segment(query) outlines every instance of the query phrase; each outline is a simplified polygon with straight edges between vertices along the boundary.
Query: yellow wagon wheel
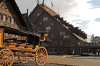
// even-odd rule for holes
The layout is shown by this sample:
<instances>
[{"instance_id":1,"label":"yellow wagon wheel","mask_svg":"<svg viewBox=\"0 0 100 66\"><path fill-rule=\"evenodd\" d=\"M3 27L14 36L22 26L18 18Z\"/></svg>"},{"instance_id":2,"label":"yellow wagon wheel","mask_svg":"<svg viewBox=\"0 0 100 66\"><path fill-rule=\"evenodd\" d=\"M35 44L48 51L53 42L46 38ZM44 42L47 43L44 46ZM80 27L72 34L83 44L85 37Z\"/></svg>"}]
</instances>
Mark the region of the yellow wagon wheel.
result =
<instances>
[{"instance_id":1,"label":"yellow wagon wheel","mask_svg":"<svg viewBox=\"0 0 100 66\"><path fill-rule=\"evenodd\" d=\"M43 65L47 62L48 54L46 48L42 47L39 47L36 52L36 56L35 59L37 64L39 65Z\"/></svg>"},{"instance_id":2,"label":"yellow wagon wheel","mask_svg":"<svg viewBox=\"0 0 100 66\"><path fill-rule=\"evenodd\" d=\"M13 64L14 60L14 56L11 50L7 49L3 49L1 50L0 51L0 66L11 66Z\"/></svg>"},{"instance_id":3,"label":"yellow wagon wheel","mask_svg":"<svg viewBox=\"0 0 100 66\"><path fill-rule=\"evenodd\" d=\"M28 62L29 58L27 55L20 53L19 57L18 55L18 59L21 63L25 63Z\"/></svg>"}]
</instances>

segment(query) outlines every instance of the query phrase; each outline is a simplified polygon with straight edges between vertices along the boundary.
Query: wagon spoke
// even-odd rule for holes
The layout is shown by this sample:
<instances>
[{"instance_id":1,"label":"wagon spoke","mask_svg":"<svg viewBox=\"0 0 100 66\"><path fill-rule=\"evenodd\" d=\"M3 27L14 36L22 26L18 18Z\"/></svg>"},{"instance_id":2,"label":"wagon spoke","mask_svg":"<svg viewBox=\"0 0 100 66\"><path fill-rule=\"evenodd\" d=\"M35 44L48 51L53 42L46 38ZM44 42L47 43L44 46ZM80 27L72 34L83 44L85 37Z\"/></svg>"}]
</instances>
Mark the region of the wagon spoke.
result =
<instances>
[{"instance_id":1,"label":"wagon spoke","mask_svg":"<svg viewBox=\"0 0 100 66\"><path fill-rule=\"evenodd\" d=\"M2 60L0 63L2 63L4 61Z\"/></svg>"},{"instance_id":2,"label":"wagon spoke","mask_svg":"<svg viewBox=\"0 0 100 66\"><path fill-rule=\"evenodd\" d=\"M9 66L8 62L7 61L7 66Z\"/></svg>"},{"instance_id":3,"label":"wagon spoke","mask_svg":"<svg viewBox=\"0 0 100 66\"><path fill-rule=\"evenodd\" d=\"M2 64L2 66L4 65L4 61Z\"/></svg>"},{"instance_id":4,"label":"wagon spoke","mask_svg":"<svg viewBox=\"0 0 100 66\"><path fill-rule=\"evenodd\" d=\"M0 51L0 55L3 56L1 52Z\"/></svg>"},{"instance_id":5,"label":"wagon spoke","mask_svg":"<svg viewBox=\"0 0 100 66\"><path fill-rule=\"evenodd\" d=\"M0 56L1 59L3 56Z\"/></svg>"},{"instance_id":6,"label":"wagon spoke","mask_svg":"<svg viewBox=\"0 0 100 66\"><path fill-rule=\"evenodd\" d=\"M9 61L8 59L8 63L12 63Z\"/></svg>"},{"instance_id":7,"label":"wagon spoke","mask_svg":"<svg viewBox=\"0 0 100 66\"><path fill-rule=\"evenodd\" d=\"M12 56L7 57L10 58L12 58Z\"/></svg>"},{"instance_id":8,"label":"wagon spoke","mask_svg":"<svg viewBox=\"0 0 100 66\"><path fill-rule=\"evenodd\" d=\"M7 55L8 57L10 54L8 50Z\"/></svg>"},{"instance_id":9,"label":"wagon spoke","mask_svg":"<svg viewBox=\"0 0 100 66\"><path fill-rule=\"evenodd\" d=\"M6 60L5 62L5 66L6 66Z\"/></svg>"}]
</instances>

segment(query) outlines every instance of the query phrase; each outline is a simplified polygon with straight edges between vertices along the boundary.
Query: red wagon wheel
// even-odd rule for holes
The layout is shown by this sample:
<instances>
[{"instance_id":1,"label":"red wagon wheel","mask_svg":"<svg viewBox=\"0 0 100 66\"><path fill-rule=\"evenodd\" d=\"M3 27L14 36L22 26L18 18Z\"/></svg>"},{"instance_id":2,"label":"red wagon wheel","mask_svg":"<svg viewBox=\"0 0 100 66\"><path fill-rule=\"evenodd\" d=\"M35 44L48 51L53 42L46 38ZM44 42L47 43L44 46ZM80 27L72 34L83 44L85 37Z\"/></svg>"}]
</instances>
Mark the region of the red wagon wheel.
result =
<instances>
[{"instance_id":1,"label":"red wagon wheel","mask_svg":"<svg viewBox=\"0 0 100 66\"><path fill-rule=\"evenodd\" d=\"M46 48L42 47L39 47L36 52L36 56L35 59L37 64L39 65L43 65L47 62L48 54Z\"/></svg>"},{"instance_id":2,"label":"red wagon wheel","mask_svg":"<svg viewBox=\"0 0 100 66\"><path fill-rule=\"evenodd\" d=\"M11 66L13 64L14 60L14 56L11 50L7 49L3 49L1 50L0 51L0 66Z\"/></svg>"}]
</instances>

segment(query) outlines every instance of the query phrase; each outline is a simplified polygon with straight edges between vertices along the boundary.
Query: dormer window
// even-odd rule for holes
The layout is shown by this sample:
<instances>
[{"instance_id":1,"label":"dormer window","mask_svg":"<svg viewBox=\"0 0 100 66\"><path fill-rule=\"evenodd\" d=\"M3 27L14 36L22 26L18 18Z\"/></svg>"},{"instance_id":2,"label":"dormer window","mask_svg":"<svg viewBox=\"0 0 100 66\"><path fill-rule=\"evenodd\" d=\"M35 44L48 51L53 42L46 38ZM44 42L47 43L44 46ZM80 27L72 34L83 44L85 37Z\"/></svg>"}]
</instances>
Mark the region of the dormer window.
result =
<instances>
[{"instance_id":1,"label":"dormer window","mask_svg":"<svg viewBox=\"0 0 100 66\"><path fill-rule=\"evenodd\" d=\"M12 24L14 24L14 18L12 18Z\"/></svg>"},{"instance_id":2,"label":"dormer window","mask_svg":"<svg viewBox=\"0 0 100 66\"><path fill-rule=\"evenodd\" d=\"M38 13L38 17L40 14L41 13Z\"/></svg>"},{"instance_id":3,"label":"dormer window","mask_svg":"<svg viewBox=\"0 0 100 66\"><path fill-rule=\"evenodd\" d=\"M48 21L48 17L45 17L46 21Z\"/></svg>"},{"instance_id":4,"label":"dormer window","mask_svg":"<svg viewBox=\"0 0 100 66\"><path fill-rule=\"evenodd\" d=\"M44 17L43 20L44 21L48 21L48 17Z\"/></svg>"},{"instance_id":5,"label":"dormer window","mask_svg":"<svg viewBox=\"0 0 100 66\"><path fill-rule=\"evenodd\" d=\"M7 21L7 19L6 15L3 15L3 21Z\"/></svg>"},{"instance_id":6,"label":"dormer window","mask_svg":"<svg viewBox=\"0 0 100 66\"><path fill-rule=\"evenodd\" d=\"M11 23L11 17L8 16L8 23Z\"/></svg>"}]
</instances>

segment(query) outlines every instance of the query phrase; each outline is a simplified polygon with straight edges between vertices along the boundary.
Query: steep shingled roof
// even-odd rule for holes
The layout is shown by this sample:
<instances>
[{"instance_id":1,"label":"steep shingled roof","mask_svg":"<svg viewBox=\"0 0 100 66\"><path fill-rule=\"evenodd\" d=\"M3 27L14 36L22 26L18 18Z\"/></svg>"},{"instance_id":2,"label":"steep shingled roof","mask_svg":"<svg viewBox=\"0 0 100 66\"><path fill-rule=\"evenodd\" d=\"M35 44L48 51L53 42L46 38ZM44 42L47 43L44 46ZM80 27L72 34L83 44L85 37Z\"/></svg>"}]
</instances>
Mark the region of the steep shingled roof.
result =
<instances>
[{"instance_id":1,"label":"steep shingled roof","mask_svg":"<svg viewBox=\"0 0 100 66\"><path fill-rule=\"evenodd\" d=\"M29 18L27 13L23 13L25 14L22 14L23 18L24 18L25 22L28 26L28 28L34 29L37 30L39 28L35 27L37 26L33 24Z\"/></svg>"}]
</instances>

